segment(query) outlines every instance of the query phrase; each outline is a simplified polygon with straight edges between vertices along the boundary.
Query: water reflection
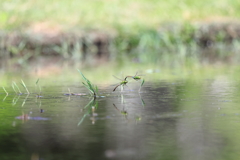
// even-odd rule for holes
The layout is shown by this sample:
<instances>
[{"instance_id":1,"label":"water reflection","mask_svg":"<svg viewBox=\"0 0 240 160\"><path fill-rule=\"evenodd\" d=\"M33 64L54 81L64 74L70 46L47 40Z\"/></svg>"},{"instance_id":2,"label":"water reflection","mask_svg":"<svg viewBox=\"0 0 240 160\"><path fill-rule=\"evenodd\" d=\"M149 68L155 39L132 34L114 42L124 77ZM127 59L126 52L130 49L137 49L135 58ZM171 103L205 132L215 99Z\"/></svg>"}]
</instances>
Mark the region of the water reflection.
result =
<instances>
[{"instance_id":1,"label":"water reflection","mask_svg":"<svg viewBox=\"0 0 240 160\"><path fill-rule=\"evenodd\" d=\"M0 159L33 159L132 159L140 160L151 159L177 159L181 160L190 159L200 160L227 159L237 159L239 153L233 152L240 148L238 141L238 133L240 118L240 111L238 106L239 88L239 83L222 79L216 80L190 81L181 81L171 82L161 81L157 83L148 83L141 89L141 93L136 90L125 90L121 92L116 91L112 93L112 88L104 88L98 92L102 95L95 99L85 95L68 95L60 94L59 87L47 87L42 93L42 97L36 99L36 95L12 95L10 93L6 99L4 94L0 94L1 101Z\"/></svg>"}]
</instances>

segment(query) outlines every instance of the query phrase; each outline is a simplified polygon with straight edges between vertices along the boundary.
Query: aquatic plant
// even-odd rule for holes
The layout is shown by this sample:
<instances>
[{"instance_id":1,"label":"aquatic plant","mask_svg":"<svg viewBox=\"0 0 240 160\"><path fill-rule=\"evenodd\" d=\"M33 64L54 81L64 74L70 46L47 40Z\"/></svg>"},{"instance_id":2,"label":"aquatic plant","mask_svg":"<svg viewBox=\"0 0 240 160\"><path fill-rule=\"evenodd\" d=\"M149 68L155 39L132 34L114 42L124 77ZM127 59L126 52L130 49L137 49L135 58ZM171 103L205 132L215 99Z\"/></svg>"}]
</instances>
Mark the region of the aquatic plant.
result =
<instances>
[{"instance_id":1,"label":"aquatic plant","mask_svg":"<svg viewBox=\"0 0 240 160\"><path fill-rule=\"evenodd\" d=\"M17 94L17 92L15 88L13 83L12 82L12 87L16 94Z\"/></svg>"},{"instance_id":2,"label":"aquatic plant","mask_svg":"<svg viewBox=\"0 0 240 160\"><path fill-rule=\"evenodd\" d=\"M77 69L79 73L80 73L82 77L85 82L82 82L85 87L89 90L90 94L94 96L96 98L98 90L98 87L97 86L92 84L83 74L79 69Z\"/></svg>"},{"instance_id":3,"label":"aquatic plant","mask_svg":"<svg viewBox=\"0 0 240 160\"><path fill-rule=\"evenodd\" d=\"M13 81L12 84L12 86L15 92L17 93L15 89L16 86L17 90L18 88L19 94L23 94L22 93L19 88L17 84L15 84L17 83ZM14 88L14 86L15 86L15 87Z\"/></svg>"}]
</instances>

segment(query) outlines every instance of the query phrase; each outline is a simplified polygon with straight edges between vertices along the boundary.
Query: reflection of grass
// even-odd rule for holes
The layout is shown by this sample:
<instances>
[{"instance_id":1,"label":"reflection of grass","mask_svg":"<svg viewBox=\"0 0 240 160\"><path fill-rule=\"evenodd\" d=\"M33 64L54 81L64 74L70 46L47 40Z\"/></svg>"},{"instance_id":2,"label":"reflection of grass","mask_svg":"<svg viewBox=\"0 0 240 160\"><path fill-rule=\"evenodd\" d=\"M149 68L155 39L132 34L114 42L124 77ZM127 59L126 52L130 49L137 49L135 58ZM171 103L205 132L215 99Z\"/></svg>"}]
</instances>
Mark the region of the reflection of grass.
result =
<instances>
[{"instance_id":1,"label":"reflection of grass","mask_svg":"<svg viewBox=\"0 0 240 160\"><path fill-rule=\"evenodd\" d=\"M85 117L91 113L94 114L94 112L98 107L98 103L95 98L91 98L93 99L84 107L84 110L88 108L90 106L92 107L90 108L89 108L85 114L83 116L79 122L78 125L79 127L81 125L85 118ZM93 124L95 123L94 121ZM93 116L94 118L94 115Z\"/></svg>"},{"instance_id":2,"label":"reflection of grass","mask_svg":"<svg viewBox=\"0 0 240 160\"><path fill-rule=\"evenodd\" d=\"M16 94L17 94L17 92L15 88L16 86L17 90L18 88L19 94L23 94L22 93L19 88L17 84L15 83L17 82L12 82L12 87Z\"/></svg>"},{"instance_id":3,"label":"reflection of grass","mask_svg":"<svg viewBox=\"0 0 240 160\"><path fill-rule=\"evenodd\" d=\"M27 87L24 82L25 81L21 80L22 83L21 84L26 90L29 95L30 93L27 88Z\"/></svg>"},{"instance_id":4,"label":"reflection of grass","mask_svg":"<svg viewBox=\"0 0 240 160\"><path fill-rule=\"evenodd\" d=\"M6 94L7 96L8 94L8 93L4 87L2 87L4 91Z\"/></svg>"}]
</instances>

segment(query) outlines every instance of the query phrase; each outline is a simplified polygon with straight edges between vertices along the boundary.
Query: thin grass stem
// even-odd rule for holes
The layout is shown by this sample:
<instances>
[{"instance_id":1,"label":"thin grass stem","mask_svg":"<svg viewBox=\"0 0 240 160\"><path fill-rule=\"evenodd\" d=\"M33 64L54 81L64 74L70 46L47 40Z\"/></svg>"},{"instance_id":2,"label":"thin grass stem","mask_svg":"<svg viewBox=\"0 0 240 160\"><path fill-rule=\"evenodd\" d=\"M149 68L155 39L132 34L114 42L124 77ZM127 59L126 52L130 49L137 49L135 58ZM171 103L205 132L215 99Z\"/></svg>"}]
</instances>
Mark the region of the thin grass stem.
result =
<instances>
[{"instance_id":1,"label":"thin grass stem","mask_svg":"<svg viewBox=\"0 0 240 160\"><path fill-rule=\"evenodd\" d=\"M5 100L8 96L7 94L2 101L6 101Z\"/></svg>"},{"instance_id":2,"label":"thin grass stem","mask_svg":"<svg viewBox=\"0 0 240 160\"><path fill-rule=\"evenodd\" d=\"M140 86L139 91L139 93L145 81L143 78Z\"/></svg>"},{"instance_id":3,"label":"thin grass stem","mask_svg":"<svg viewBox=\"0 0 240 160\"><path fill-rule=\"evenodd\" d=\"M6 94L7 96L8 94L8 93L4 87L2 87Z\"/></svg>"},{"instance_id":4,"label":"thin grass stem","mask_svg":"<svg viewBox=\"0 0 240 160\"><path fill-rule=\"evenodd\" d=\"M25 105L26 101L28 98L29 94L28 93L24 100L22 104L22 107Z\"/></svg>"},{"instance_id":5,"label":"thin grass stem","mask_svg":"<svg viewBox=\"0 0 240 160\"><path fill-rule=\"evenodd\" d=\"M21 95L22 93L19 88L17 84L13 81L14 86L15 85L18 90Z\"/></svg>"},{"instance_id":6,"label":"thin grass stem","mask_svg":"<svg viewBox=\"0 0 240 160\"><path fill-rule=\"evenodd\" d=\"M23 80L21 78L22 84L22 85L26 90L29 95L30 93L27 88Z\"/></svg>"},{"instance_id":7,"label":"thin grass stem","mask_svg":"<svg viewBox=\"0 0 240 160\"><path fill-rule=\"evenodd\" d=\"M70 95L71 95L70 88L68 88L69 94Z\"/></svg>"},{"instance_id":8,"label":"thin grass stem","mask_svg":"<svg viewBox=\"0 0 240 160\"><path fill-rule=\"evenodd\" d=\"M88 114L84 114L84 115L80 121L79 120L78 126L80 126L83 121Z\"/></svg>"},{"instance_id":9,"label":"thin grass stem","mask_svg":"<svg viewBox=\"0 0 240 160\"><path fill-rule=\"evenodd\" d=\"M12 104L13 106L16 105L17 102L20 96L18 95L17 99L15 95L14 99L12 100Z\"/></svg>"},{"instance_id":10,"label":"thin grass stem","mask_svg":"<svg viewBox=\"0 0 240 160\"><path fill-rule=\"evenodd\" d=\"M15 93L17 94L17 92L15 88L13 83L12 82L12 87Z\"/></svg>"}]
</instances>

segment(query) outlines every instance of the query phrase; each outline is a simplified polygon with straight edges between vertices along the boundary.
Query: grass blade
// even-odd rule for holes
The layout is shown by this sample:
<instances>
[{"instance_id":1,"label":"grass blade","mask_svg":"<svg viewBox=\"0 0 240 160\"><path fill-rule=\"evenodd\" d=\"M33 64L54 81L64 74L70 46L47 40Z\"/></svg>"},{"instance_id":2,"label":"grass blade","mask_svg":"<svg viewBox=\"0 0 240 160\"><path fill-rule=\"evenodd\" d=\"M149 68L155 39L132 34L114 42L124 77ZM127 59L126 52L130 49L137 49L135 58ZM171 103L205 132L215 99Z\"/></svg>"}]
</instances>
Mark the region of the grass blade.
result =
<instances>
[{"instance_id":1,"label":"grass blade","mask_svg":"<svg viewBox=\"0 0 240 160\"><path fill-rule=\"evenodd\" d=\"M96 97L97 87L98 86L94 86L83 74L79 69L77 69L80 74L85 82L86 83L82 82L85 87L90 91L90 93L94 95L94 97Z\"/></svg>"},{"instance_id":2,"label":"grass blade","mask_svg":"<svg viewBox=\"0 0 240 160\"><path fill-rule=\"evenodd\" d=\"M8 93L4 87L2 87L6 94L7 96L8 94Z\"/></svg>"},{"instance_id":3,"label":"grass blade","mask_svg":"<svg viewBox=\"0 0 240 160\"><path fill-rule=\"evenodd\" d=\"M12 82L12 87L16 94L17 94L17 92L15 88L13 83Z\"/></svg>"},{"instance_id":4,"label":"grass blade","mask_svg":"<svg viewBox=\"0 0 240 160\"><path fill-rule=\"evenodd\" d=\"M141 85L141 87L142 87L145 81L143 78Z\"/></svg>"},{"instance_id":5,"label":"grass blade","mask_svg":"<svg viewBox=\"0 0 240 160\"><path fill-rule=\"evenodd\" d=\"M95 100L93 97L92 100L83 108L85 109L91 105L92 105Z\"/></svg>"},{"instance_id":6,"label":"grass blade","mask_svg":"<svg viewBox=\"0 0 240 160\"><path fill-rule=\"evenodd\" d=\"M21 78L22 84L22 85L26 90L28 94L30 94L23 80Z\"/></svg>"},{"instance_id":7,"label":"grass blade","mask_svg":"<svg viewBox=\"0 0 240 160\"><path fill-rule=\"evenodd\" d=\"M139 89L139 93L141 89L145 81L146 80L142 79L141 85Z\"/></svg>"},{"instance_id":8,"label":"grass blade","mask_svg":"<svg viewBox=\"0 0 240 160\"><path fill-rule=\"evenodd\" d=\"M13 106L16 105L17 102L20 96L19 94L17 98L14 97L13 101L12 99L12 104Z\"/></svg>"},{"instance_id":9,"label":"grass blade","mask_svg":"<svg viewBox=\"0 0 240 160\"><path fill-rule=\"evenodd\" d=\"M88 114L84 114L84 115L80 121L79 120L78 126L80 126L83 121Z\"/></svg>"},{"instance_id":10,"label":"grass blade","mask_svg":"<svg viewBox=\"0 0 240 160\"><path fill-rule=\"evenodd\" d=\"M37 85L39 81L39 77L36 82L36 86Z\"/></svg>"},{"instance_id":11,"label":"grass blade","mask_svg":"<svg viewBox=\"0 0 240 160\"><path fill-rule=\"evenodd\" d=\"M41 86L39 85L38 84L38 83L40 79L38 78L36 82L36 88L38 85L39 90L39 95L41 92Z\"/></svg>"},{"instance_id":12,"label":"grass blade","mask_svg":"<svg viewBox=\"0 0 240 160\"><path fill-rule=\"evenodd\" d=\"M13 81L13 83L16 87L21 95L21 93L22 93L16 83Z\"/></svg>"},{"instance_id":13,"label":"grass blade","mask_svg":"<svg viewBox=\"0 0 240 160\"><path fill-rule=\"evenodd\" d=\"M27 99L28 99L29 95L28 93L24 100L22 104L22 108L25 104Z\"/></svg>"},{"instance_id":14,"label":"grass blade","mask_svg":"<svg viewBox=\"0 0 240 160\"><path fill-rule=\"evenodd\" d=\"M97 93L98 92L98 88L97 85L94 85L92 86L94 91Z\"/></svg>"},{"instance_id":15,"label":"grass blade","mask_svg":"<svg viewBox=\"0 0 240 160\"><path fill-rule=\"evenodd\" d=\"M79 73L80 73L82 77L85 81L89 81L82 73L79 69L77 69Z\"/></svg>"},{"instance_id":16,"label":"grass blade","mask_svg":"<svg viewBox=\"0 0 240 160\"><path fill-rule=\"evenodd\" d=\"M6 101L5 100L8 96L7 94L2 101Z\"/></svg>"}]
</instances>

